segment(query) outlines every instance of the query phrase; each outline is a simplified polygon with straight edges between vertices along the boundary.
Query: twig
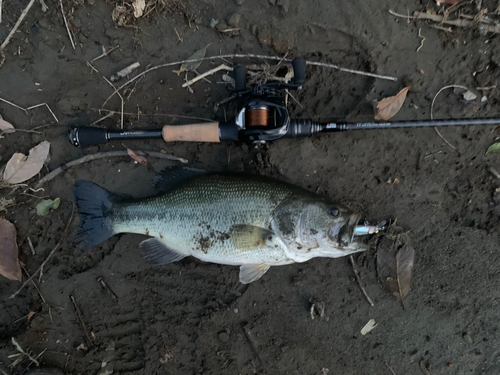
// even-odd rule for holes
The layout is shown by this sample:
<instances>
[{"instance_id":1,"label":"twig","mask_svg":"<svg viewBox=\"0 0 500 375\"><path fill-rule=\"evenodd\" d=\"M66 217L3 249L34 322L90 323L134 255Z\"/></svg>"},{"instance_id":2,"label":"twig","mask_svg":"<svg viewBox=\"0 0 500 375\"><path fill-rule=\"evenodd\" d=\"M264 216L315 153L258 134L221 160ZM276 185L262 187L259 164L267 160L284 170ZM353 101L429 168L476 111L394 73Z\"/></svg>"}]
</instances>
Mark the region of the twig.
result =
<instances>
[{"instance_id":1,"label":"twig","mask_svg":"<svg viewBox=\"0 0 500 375\"><path fill-rule=\"evenodd\" d=\"M35 1L36 0L31 0L21 14L18 20L9 34L0 47L0 51L1 51L5 48L16 31L27 14L29 10Z\"/></svg>"},{"instance_id":2,"label":"twig","mask_svg":"<svg viewBox=\"0 0 500 375\"><path fill-rule=\"evenodd\" d=\"M189 86L194 83L198 81L221 70L226 70L231 71L234 69L223 64L219 65L219 66L199 75L192 79L182 85L183 88Z\"/></svg>"},{"instance_id":3,"label":"twig","mask_svg":"<svg viewBox=\"0 0 500 375\"><path fill-rule=\"evenodd\" d=\"M500 173L495 169L493 167L489 167L488 170L490 173L498 179L500 179Z\"/></svg>"},{"instance_id":4,"label":"twig","mask_svg":"<svg viewBox=\"0 0 500 375\"><path fill-rule=\"evenodd\" d=\"M26 109L19 106L13 103L2 98L0 98L0 101L2 101L6 103L23 111L27 114L28 114Z\"/></svg>"},{"instance_id":5,"label":"twig","mask_svg":"<svg viewBox=\"0 0 500 375\"><path fill-rule=\"evenodd\" d=\"M456 147L452 145L449 141L444 138L444 137L439 131L437 127L434 127L435 130L439 137L449 146L453 149L456 150Z\"/></svg>"},{"instance_id":6,"label":"twig","mask_svg":"<svg viewBox=\"0 0 500 375\"><path fill-rule=\"evenodd\" d=\"M104 279L103 277L99 277L97 280L101 285L111 296L114 300L118 300L118 296L117 295L111 288Z\"/></svg>"},{"instance_id":7,"label":"twig","mask_svg":"<svg viewBox=\"0 0 500 375\"><path fill-rule=\"evenodd\" d=\"M43 106L45 105L56 121L58 124L59 122L59 120L58 119L47 103L43 103L39 104L26 108L26 110L30 110L38 107Z\"/></svg>"},{"instance_id":8,"label":"twig","mask_svg":"<svg viewBox=\"0 0 500 375\"><path fill-rule=\"evenodd\" d=\"M114 82L119 80L120 79L129 75L136 69L140 67L140 62L136 62L131 64L114 74L110 76L110 81Z\"/></svg>"},{"instance_id":9,"label":"twig","mask_svg":"<svg viewBox=\"0 0 500 375\"><path fill-rule=\"evenodd\" d=\"M32 253L32 255L36 255L36 253L34 247L30 238L31 237L27 237L27 240Z\"/></svg>"},{"instance_id":10,"label":"twig","mask_svg":"<svg viewBox=\"0 0 500 375\"><path fill-rule=\"evenodd\" d=\"M396 375L392 368L385 362L384 363L389 370L391 371L392 375Z\"/></svg>"},{"instance_id":11,"label":"twig","mask_svg":"<svg viewBox=\"0 0 500 375\"><path fill-rule=\"evenodd\" d=\"M217 111L220 105L224 104L236 98L237 96L237 94L234 94L214 104L214 112L218 112Z\"/></svg>"},{"instance_id":12,"label":"twig","mask_svg":"<svg viewBox=\"0 0 500 375\"><path fill-rule=\"evenodd\" d=\"M90 62L93 63L93 62L106 56L110 53L121 46L118 45L114 47L107 51L103 53L97 57L91 60Z\"/></svg>"},{"instance_id":13,"label":"twig","mask_svg":"<svg viewBox=\"0 0 500 375\"><path fill-rule=\"evenodd\" d=\"M2 20L2 1L4 0L0 0L0 24Z\"/></svg>"},{"instance_id":14,"label":"twig","mask_svg":"<svg viewBox=\"0 0 500 375\"><path fill-rule=\"evenodd\" d=\"M178 39L182 44L183 42L183 40L180 36L178 32L174 26L174 29L178 37Z\"/></svg>"},{"instance_id":15,"label":"twig","mask_svg":"<svg viewBox=\"0 0 500 375\"><path fill-rule=\"evenodd\" d=\"M471 21L464 19L459 19L449 20L444 17L440 15L427 14L427 13L416 11L414 13L414 17L420 19L430 20L438 23L447 24L460 27L468 27L477 26L477 22ZM486 24L480 20L481 27L490 32L496 33L500 33L500 25L492 25Z\"/></svg>"},{"instance_id":16,"label":"twig","mask_svg":"<svg viewBox=\"0 0 500 375\"><path fill-rule=\"evenodd\" d=\"M59 0L60 5L62 14L64 21L68 34L70 41L72 45L73 49L76 49L71 33L68 24L67 19L66 19L63 7L62 0Z\"/></svg>"},{"instance_id":17,"label":"twig","mask_svg":"<svg viewBox=\"0 0 500 375\"><path fill-rule=\"evenodd\" d=\"M231 58L253 58L275 60L283 60L290 63L293 59L283 59L282 57L262 55L252 54L227 54L225 55L211 56L198 59L193 59L174 62L154 66L135 76L120 86L117 91L122 89L139 78L152 71L165 67L187 63L208 60ZM385 76L372 73L365 72L339 67L338 65L316 62L306 61L306 64L327 67L350 73L368 76L375 78L397 81L397 78L389 76ZM107 98L103 105L103 106L116 94L116 90L111 96Z\"/></svg>"},{"instance_id":18,"label":"twig","mask_svg":"<svg viewBox=\"0 0 500 375\"><path fill-rule=\"evenodd\" d=\"M41 292L39 288L35 282L33 281L35 280L31 280L31 281L33 285L37 291L41 299L44 304L46 303L46 301ZM28 277L31 277L27 270L23 265L22 268ZM30 242L31 244L31 241Z\"/></svg>"},{"instance_id":19,"label":"twig","mask_svg":"<svg viewBox=\"0 0 500 375\"><path fill-rule=\"evenodd\" d=\"M389 10L389 12L390 14L395 16L397 17L404 18L410 20L410 19L414 19L415 17L405 15L397 13L391 10Z\"/></svg>"},{"instance_id":20,"label":"twig","mask_svg":"<svg viewBox=\"0 0 500 375\"><path fill-rule=\"evenodd\" d=\"M123 129L124 121L124 100L122 95L117 91L116 92L116 88L104 75L103 77L110 86L115 89L116 94L117 93L121 100L121 129Z\"/></svg>"},{"instance_id":21,"label":"twig","mask_svg":"<svg viewBox=\"0 0 500 375\"><path fill-rule=\"evenodd\" d=\"M141 114L141 116L159 116L170 117L188 119L195 120L199 120L204 121L211 122L215 121L212 119L208 119L199 117L189 116L178 115L166 114ZM100 111L104 111L113 114L120 114L121 112L106 109L100 108L102 109L96 109L92 108L92 110ZM125 115L136 116L140 116L136 113L132 113L124 112Z\"/></svg>"},{"instance_id":22,"label":"twig","mask_svg":"<svg viewBox=\"0 0 500 375\"><path fill-rule=\"evenodd\" d=\"M451 27L444 27L437 25L433 25L433 28L447 32L451 32L453 31Z\"/></svg>"},{"instance_id":23,"label":"twig","mask_svg":"<svg viewBox=\"0 0 500 375\"><path fill-rule=\"evenodd\" d=\"M61 238L59 241L47 257L42 263L40 267L28 278L18 290L9 297L6 299L11 299L13 298L22 291L27 284L32 281L32 280L42 269L61 245L63 241L73 219L73 217L75 208L74 205L70 216L70 217L64 230Z\"/></svg>"},{"instance_id":24,"label":"twig","mask_svg":"<svg viewBox=\"0 0 500 375\"><path fill-rule=\"evenodd\" d=\"M436 95L435 95L431 104L431 108L430 113L431 121L433 118L433 109L435 101L439 94L444 90L450 88L460 88L469 91L467 87L459 85L449 85L440 89ZM456 150L456 147L454 146L444 138L437 128L436 126L435 128L434 128L436 132L441 138L445 143L453 149Z\"/></svg>"},{"instance_id":25,"label":"twig","mask_svg":"<svg viewBox=\"0 0 500 375\"><path fill-rule=\"evenodd\" d=\"M417 48L416 52L418 53L423 46L426 39L425 37L421 35L421 29L420 27L418 31L418 35L421 39L421 42L419 47Z\"/></svg>"},{"instance_id":26,"label":"twig","mask_svg":"<svg viewBox=\"0 0 500 375\"><path fill-rule=\"evenodd\" d=\"M36 186L37 188L54 178L67 169L71 167L85 163L91 161L109 157L113 157L128 156L128 151L112 151L110 152L104 152L92 154L87 155L79 159L74 160L54 170L48 174L39 181ZM159 152L143 151L135 151L137 155L144 156L149 156L164 159L178 161L185 164L188 163L188 160L171 155L165 154Z\"/></svg>"},{"instance_id":27,"label":"twig","mask_svg":"<svg viewBox=\"0 0 500 375\"><path fill-rule=\"evenodd\" d=\"M302 104L290 93L288 89L285 89L285 90L288 96L289 94L291 98L302 108L304 108Z\"/></svg>"},{"instance_id":28,"label":"twig","mask_svg":"<svg viewBox=\"0 0 500 375\"><path fill-rule=\"evenodd\" d=\"M355 275L357 281L359 286L367 300L370 304L372 306L374 306L374 304L370 297L368 295L362 284L359 274L355 266L355 263L352 255L350 255L350 259Z\"/></svg>"},{"instance_id":29,"label":"twig","mask_svg":"<svg viewBox=\"0 0 500 375\"><path fill-rule=\"evenodd\" d=\"M78 306L74 297L74 296L71 295L70 298L74 308L77 316L82 326L90 347L93 347L94 345L91 339L86 326L82 318L79 307Z\"/></svg>"}]
</instances>

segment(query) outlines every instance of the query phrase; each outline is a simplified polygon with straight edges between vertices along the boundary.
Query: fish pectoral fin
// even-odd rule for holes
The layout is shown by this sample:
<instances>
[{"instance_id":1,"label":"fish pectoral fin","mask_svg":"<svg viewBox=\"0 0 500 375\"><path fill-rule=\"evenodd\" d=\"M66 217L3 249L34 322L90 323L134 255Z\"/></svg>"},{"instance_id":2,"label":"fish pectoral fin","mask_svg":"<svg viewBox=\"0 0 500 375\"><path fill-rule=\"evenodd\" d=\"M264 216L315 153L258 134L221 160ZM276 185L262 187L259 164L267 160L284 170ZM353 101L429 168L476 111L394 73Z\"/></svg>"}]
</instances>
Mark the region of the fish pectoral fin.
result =
<instances>
[{"instance_id":1,"label":"fish pectoral fin","mask_svg":"<svg viewBox=\"0 0 500 375\"><path fill-rule=\"evenodd\" d=\"M258 248L266 247L271 245L276 237L276 234L270 230L255 226L249 225L232 225L228 233L229 237L236 249L243 250L252 250Z\"/></svg>"},{"instance_id":2,"label":"fish pectoral fin","mask_svg":"<svg viewBox=\"0 0 500 375\"><path fill-rule=\"evenodd\" d=\"M244 264L240 266L240 270L239 279L242 284L247 284L259 279L267 272L271 265L265 264Z\"/></svg>"},{"instance_id":3,"label":"fish pectoral fin","mask_svg":"<svg viewBox=\"0 0 500 375\"><path fill-rule=\"evenodd\" d=\"M139 247L141 250L143 258L150 264L155 265L161 265L171 263L182 259L186 257L186 255L173 250L156 238L151 238L140 242Z\"/></svg>"}]
</instances>

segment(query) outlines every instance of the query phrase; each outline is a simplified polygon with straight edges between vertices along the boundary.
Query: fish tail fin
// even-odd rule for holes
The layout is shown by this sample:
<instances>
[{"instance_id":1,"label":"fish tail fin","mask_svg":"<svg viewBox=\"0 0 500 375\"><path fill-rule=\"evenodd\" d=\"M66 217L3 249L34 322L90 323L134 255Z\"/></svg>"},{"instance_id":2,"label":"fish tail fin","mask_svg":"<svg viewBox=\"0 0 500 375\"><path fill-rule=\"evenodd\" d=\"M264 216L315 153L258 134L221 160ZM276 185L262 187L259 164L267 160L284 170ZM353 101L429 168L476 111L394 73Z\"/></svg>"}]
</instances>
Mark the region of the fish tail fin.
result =
<instances>
[{"instance_id":1,"label":"fish tail fin","mask_svg":"<svg viewBox=\"0 0 500 375\"><path fill-rule=\"evenodd\" d=\"M113 206L120 198L95 184L89 181L79 180L74 185L74 191L75 200L80 218L79 228L74 241L85 250L87 250L103 242L114 234L112 219L113 213Z\"/></svg>"}]
</instances>

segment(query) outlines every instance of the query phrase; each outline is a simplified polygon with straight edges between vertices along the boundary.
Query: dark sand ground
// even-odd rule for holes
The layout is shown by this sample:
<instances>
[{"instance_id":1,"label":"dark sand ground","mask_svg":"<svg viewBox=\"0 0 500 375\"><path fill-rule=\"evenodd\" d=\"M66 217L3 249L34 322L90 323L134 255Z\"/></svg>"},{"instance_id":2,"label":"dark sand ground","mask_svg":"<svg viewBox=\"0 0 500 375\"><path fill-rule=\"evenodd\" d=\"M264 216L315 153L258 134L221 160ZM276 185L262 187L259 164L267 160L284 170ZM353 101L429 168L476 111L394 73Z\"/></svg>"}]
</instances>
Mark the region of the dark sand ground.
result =
<instances>
[{"instance_id":1,"label":"dark sand ground","mask_svg":"<svg viewBox=\"0 0 500 375\"><path fill-rule=\"evenodd\" d=\"M31 195L61 198L61 207L45 217L37 217L34 208L39 199L4 187L1 196L17 201L2 214L17 226L20 260L34 273L62 237L64 243L45 267L41 279L35 278L46 304L31 284L14 299L6 300L21 284L0 278L0 368L21 375L29 361L7 370L15 352L11 337L35 354L45 351L40 360L43 366L59 368L69 374L270 374L392 374L422 374L420 363L430 366L430 374L500 374L499 304L500 300L500 251L499 246L500 182L488 170L488 166L500 170L500 157L484 153L500 134L495 126L441 128L442 136L456 148L449 147L433 129L398 129L354 132L278 142L260 147L238 143L210 144L164 143L160 141L128 141L125 145L136 150L164 151L189 160L189 166L216 171L243 171L276 177L315 191L363 213L371 221L395 218L410 235L416 253L411 291L403 309L376 278L376 249L355 256L364 286L376 304L372 308L361 293L348 258L312 260L306 263L272 268L262 279L247 286L238 283L238 267L204 263L191 258L153 269L142 260L137 246L144 236L127 234L114 237L87 253L76 249L71 241L77 218L68 237L62 234L73 208L72 185L76 179L89 179L114 192L139 197L152 193L149 183L154 171L132 163L128 157L98 160L68 170ZM45 0L49 9L45 14L37 1L5 51L6 61L0 69L0 97L24 107L46 102L59 120L58 124L44 106L25 112L0 101L0 114L18 129L40 128L40 133L15 132L0 140L1 164L5 164L14 152L26 152L44 139L51 142L50 161L40 176L87 153L124 149L120 142L83 150L70 145L66 137L70 126L90 124L106 114L97 112L113 89L102 79L138 60L141 72L148 66L181 60L210 43L207 54L251 53L294 56L397 77L397 83L323 68L307 67L307 83L289 104L293 116L318 120L347 119L366 121L373 120L372 100L394 95L406 85L413 85L403 107L393 120L429 119L432 99L444 85L465 85L488 100L482 103L464 101L460 91L444 90L435 101L434 118L483 117L499 115L498 89L478 92L475 88L498 85L500 50L497 36L469 28L448 33L422 21L411 22L388 14L390 9L403 14L436 6L433 1L291 0L193 0L169 13L152 13L133 27L118 27L111 17L112 6L100 0L64 3L75 34L76 50L71 47L57 0ZM214 113L213 104L231 95L230 89L219 83L221 73L193 86L194 94L180 87L185 79L164 68L149 73L125 94L125 112L142 115L125 115L125 128L158 128L165 124L190 123L179 117L151 116L155 114L185 115L220 120L235 115L230 104ZM0 36L3 40L29 1L4 0ZM223 36L209 26L212 19L241 29L237 36ZM69 297L76 299L93 346L88 341ZM121 47L93 64L99 74L85 64L116 44ZM326 317L311 319L311 303L324 304ZM371 318L379 325L365 337L359 332ZM155 171L175 163L149 158ZM115 95L104 108L120 111L120 99ZM119 127L119 115L99 123L110 128ZM100 286L101 276L117 295L116 299ZM200 73L220 64L220 60L201 64ZM483 7L495 11L497 1L483 1ZM32 240L36 252L32 255L26 237ZM238 63L263 63L249 58ZM25 315L37 311L28 323ZM37 176L27 183L33 188Z\"/></svg>"}]
</instances>

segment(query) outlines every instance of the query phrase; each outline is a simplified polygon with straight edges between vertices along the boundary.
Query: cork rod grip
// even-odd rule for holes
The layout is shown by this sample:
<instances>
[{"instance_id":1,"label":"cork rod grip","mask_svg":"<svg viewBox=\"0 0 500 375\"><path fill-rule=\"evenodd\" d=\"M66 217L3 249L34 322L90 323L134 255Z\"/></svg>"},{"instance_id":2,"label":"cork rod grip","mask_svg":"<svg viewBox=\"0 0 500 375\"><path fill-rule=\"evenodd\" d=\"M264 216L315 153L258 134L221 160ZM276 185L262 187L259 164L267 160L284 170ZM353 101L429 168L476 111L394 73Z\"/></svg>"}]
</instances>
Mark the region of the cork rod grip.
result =
<instances>
[{"instance_id":1,"label":"cork rod grip","mask_svg":"<svg viewBox=\"0 0 500 375\"><path fill-rule=\"evenodd\" d=\"M219 131L219 122L211 122L209 123L204 123L184 125L174 125L176 126L168 125L164 126L162 130L162 135L165 142L180 141L203 142L220 142Z\"/></svg>"}]
</instances>

